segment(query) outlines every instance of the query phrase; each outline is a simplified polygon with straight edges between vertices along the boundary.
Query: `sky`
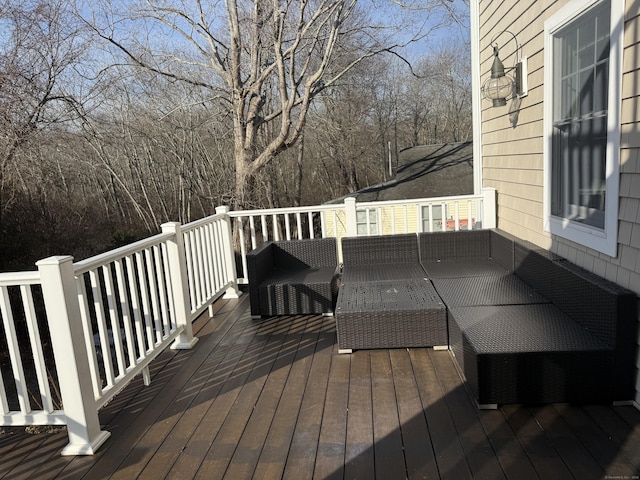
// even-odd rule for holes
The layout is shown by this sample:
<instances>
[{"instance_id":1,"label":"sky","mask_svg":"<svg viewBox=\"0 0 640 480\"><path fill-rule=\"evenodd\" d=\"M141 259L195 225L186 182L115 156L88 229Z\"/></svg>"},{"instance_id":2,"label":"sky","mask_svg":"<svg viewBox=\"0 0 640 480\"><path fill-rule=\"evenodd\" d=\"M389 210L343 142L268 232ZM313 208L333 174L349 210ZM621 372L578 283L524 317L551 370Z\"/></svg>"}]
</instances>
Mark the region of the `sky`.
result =
<instances>
[{"instance_id":1,"label":"sky","mask_svg":"<svg viewBox=\"0 0 640 480\"><path fill-rule=\"evenodd\" d=\"M469 18L469 6L467 0L433 0L433 3L442 3L456 14L457 21L450 21L448 25L435 29L425 38L412 44L406 48L404 53L409 60L413 62L433 51L452 44L459 43L463 49L469 42L470 33ZM373 17L383 23L389 23L390 19L394 19L399 22L399 15L405 15L402 21L406 22L406 40L431 16L433 19L430 25L435 25L439 20L435 15L425 10L425 5L431 0L401 0L404 5L409 4L410 8L398 8L399 0L360 0L362 5L370 4L373 8ZM439 8L439 12L444 11Z\"/></svg>"}]
</instances>

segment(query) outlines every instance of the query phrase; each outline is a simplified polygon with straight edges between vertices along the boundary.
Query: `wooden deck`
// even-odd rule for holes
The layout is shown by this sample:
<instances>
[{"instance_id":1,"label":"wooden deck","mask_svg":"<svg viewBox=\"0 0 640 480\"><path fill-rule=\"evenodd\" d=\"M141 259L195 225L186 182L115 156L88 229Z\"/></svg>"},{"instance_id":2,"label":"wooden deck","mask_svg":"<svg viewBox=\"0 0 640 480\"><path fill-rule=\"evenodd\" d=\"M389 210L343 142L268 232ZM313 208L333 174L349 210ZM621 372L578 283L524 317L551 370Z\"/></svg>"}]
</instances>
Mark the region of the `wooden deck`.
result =
<instances>
[{"instance_id":1,"label":"wooden deck","mask_svg":"<svg viewBox=\"0 0 640 480\"><path fill-rule=\"evenodd\" d=\"M632 407L574 406L560 405L537 407L508 406L495 411L478 411L469 396L449 352L426 349L357 351L350 355L338 355L333 317L303 316L251 321L247 295L238 300L217 302L214 318L201 318L193 325L200 340L193 351L165 352L152 366L152 386L144 387L138 379L101 412L102 423L113 435L94 457L60 457L60 451L66 443L66 432L28 435L21 429L11 429L0 436L0 479L47 478L92 479L244 479L354 479L450 478L455 479L576 479L635 478L640 474L640 412Z\"/></svg>"}]
</instances>

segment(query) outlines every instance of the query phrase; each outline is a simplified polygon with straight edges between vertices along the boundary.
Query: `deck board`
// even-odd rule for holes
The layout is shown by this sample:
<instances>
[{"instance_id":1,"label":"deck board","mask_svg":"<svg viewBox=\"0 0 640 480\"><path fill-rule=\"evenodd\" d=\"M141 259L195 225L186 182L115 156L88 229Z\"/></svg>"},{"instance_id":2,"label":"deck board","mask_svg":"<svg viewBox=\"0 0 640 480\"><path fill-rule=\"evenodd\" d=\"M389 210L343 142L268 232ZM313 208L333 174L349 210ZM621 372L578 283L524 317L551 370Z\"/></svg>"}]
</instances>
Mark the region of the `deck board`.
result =
<instances>
[{"instance_id":1,"label":"deck board","mask_svg":"<svg viewBox=\"0 0 640 480\"><path fill-rule=\"evenodd\" d=\"M319 442L331 364L335 342L333 333L324 331L322 321L318 326L319 333L313 356L308 378L306 383L293 433L291 444L284 470L283 478L295 480L303 478L308 479L313 477Z\"/></svg>"},{"instance_id":2,"label":"deck board","mask_svg":"<svg viewBox=\"0 0 640 480\"><path fill-rule=\"evenodd\" d=\"M390 359L389 350L371 350L371 369L375 374L372 381L373 413L375 421L373 422L374 436L374 461L376 473L380 478L392 478L400 473L404 476L404 471L406 470L398 412L396 400L396 393L394 385L393 372Z\"/></svg>"},{"instance_id":3,"label":"deck board","mask_svg":"<svg viewBox=\"0 0 640 480\"><path fill-rule=\"evenodd\" d=\"M326 479L343 478L344 463L346 450L346 434L350 363L350 357L346 355L332 355L325 400L315 465L313 473L313 478ZM308 476L303 478L312 478Z\"/></svg>"},{"instance_id":4,"label":"deck board","mask_svg":"<svg viewBox=\"0 0 640 480\"><path fill-rule=\"evenodd\" d=\"M369 351L361 351L351 357L351 363L348 405L347 430L345 458L345 478L375 478L373 443L373 413L371 375L371 364Z\"/></svg>"},{"instance_id":5,"label":"deck board","mask_svg":"<svg viewBox=\"0 0 640 480\"><path fill-rule=\"evenodd\" d=\"M425 369L428 373L427 377L420 380L419 385L423 392L430 392L426 406L426 411L430 429L433 433L433 443L438 463L438 469L441 476L447 478L472 479L472 474L468 461L465 456L462 442L457 433L455 422L450 410L447 399L454 391L458 389L455 370L449 371L437 371L437 366L433 360L441 356L439 351L436 355L428 351L420 351L422 358L417 364L417 368Z\"/></svg>"},{"instance_id":6,"label":"deck board","mask_svg":"<svg viewBox=\"0 0 640 480\"><path fill-rule=\"evenodd\" d=\"M559 480L569 479L573 478L563 460L556 452L546 433L532 415L530 409L524 408L520 406L504 406L503 410L511 427L516 433L519 443L523 446L524 450L538 474L542 478L556 478Z\"/></svg>"},{"instance_id":7,"label":"deck board","mask_svg":"<svg viewBox=\"0 0 640 480\"><path fill-rule=\"evenodd\" d=\"M640 474L640 412L632 407L550 405L529 407L513 405L490 411L477 410L450 352L425 349L363 350L347 355L337 353L334 318L318 316L295 316L256 320L249 316L247 295L238 300L221 300L214 305L212 319L205 314L193 324L200 341L192 351L164 351L151 366L152 384L146 388L139 377L100 412L101 423L113 435L94 457L63 457L58 454L66 444L66 432L29 435L16 428L0 436L0 479L132 479L230 478L293 479L395 478L510 479L631 477Z\"/></svg>"},{"instance_id":8,"label":"deck board","mask_svg":"<svg viewBox=\"0 0 640 480\"><path fill-rule=\"evenodd\" d=\"M406 463L407 479L437 478L438 472L436 461L430 440L430 435L418 386L416 382L410 350L397 349L389 351L394 375L394 381L396 392L396 400L402 433L402 440Z\"/></svg>"},{"instance_id":9,"label":"deck board","mask_svg":"<svg viewBox=\"0 0 640 480\"><path fill-rule=\"evenodd\" d=\"M588 478L597 474L604 475L604 472L596 461L586 450L583 445L553 405L543 407L533 410L535 421L539 423L557 452L572 474L574 478Z\"/></svg>"},{"instance_id":10,"label":"deck board","mask_svg":"<svg viewBox=\"0 0 640 480\"><path fill-rule=\"evenodd\" d=\"M450 362L450 357L432 354L432 360L439 374L440 381L449 393L446 397L446 401L451 416L469 468L474 479L497 479L504 478L504 474L495 455L493 448L479 420L479 415L483 413L476 408L475 404L469 396L458 372L454 369L447 368Z\"/></svg>"}]
</instances>

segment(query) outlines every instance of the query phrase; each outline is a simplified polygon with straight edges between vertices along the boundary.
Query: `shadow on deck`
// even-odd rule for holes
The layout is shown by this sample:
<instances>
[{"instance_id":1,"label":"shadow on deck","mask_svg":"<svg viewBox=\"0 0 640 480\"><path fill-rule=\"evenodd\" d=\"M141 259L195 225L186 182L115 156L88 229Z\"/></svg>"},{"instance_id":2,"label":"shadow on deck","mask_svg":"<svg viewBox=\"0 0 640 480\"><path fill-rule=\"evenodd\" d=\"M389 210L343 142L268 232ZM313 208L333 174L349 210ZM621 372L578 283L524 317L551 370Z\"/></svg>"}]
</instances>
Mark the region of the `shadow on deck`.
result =
<instances>
[{"instance_id":1,"label":"shadow on deck","mask_svg":"<svg viewBox=\"0 0 640 480\"><path fill-rule=\"evenodd\" d=\"M192 479L292 478L349 479L453 478L574 479L635 478L640 472L640 412L632 407L548 405L536 407L508 406L492 411L477 411L449 352L426 349L366 350L338 356L335 338L335 323L332 317L301 316L251 320L247 294L239 300L217 301L213 319L205 315L194 323L194 331L201 340L192 351L166 351L152 365L152 384L146 388L138 378L101 411L101 423L113 435L94 457L60 457L60 452L67 442L66 432L28 435L21 429L9 429L0 436L0 479L40 478L99 479L107 478Z\"/></svg>"}]
</instances>

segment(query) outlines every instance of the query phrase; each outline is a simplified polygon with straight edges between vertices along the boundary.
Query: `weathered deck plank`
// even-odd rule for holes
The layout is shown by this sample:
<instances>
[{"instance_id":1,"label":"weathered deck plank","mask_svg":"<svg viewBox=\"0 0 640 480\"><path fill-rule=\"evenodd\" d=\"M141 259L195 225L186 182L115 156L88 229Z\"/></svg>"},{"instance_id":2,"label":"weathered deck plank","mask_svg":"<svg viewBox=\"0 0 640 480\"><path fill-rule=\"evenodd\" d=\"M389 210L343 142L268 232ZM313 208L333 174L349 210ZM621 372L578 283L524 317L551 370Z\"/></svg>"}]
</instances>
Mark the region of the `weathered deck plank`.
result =
<instances>
[{"instance_id":1,"label":"weathered deck plank","mask_svg":"<svg viewBox=\"0 0 640 480\"><path fill-rule=\"evenodd\" d=\"M285 466L283 478L295 480L302 478L312 478L318 449L331 363L335 342L332 333L324 331L321 323L319 327L320 331L306 385L302 398L290 448Z\"/></svg>"},{"instance_id":2,"label":"weathered deck plank","mask_svg":"<svg viewBox=\"0 0 640 480\"><path fill-rule=\"evenodd\" d=\"M632 407L550 405L534 407L506 406L494 411L477 410L449 352L415 349L357 351L350 355L337 354L334 319L315 315L254 320L249 317L247 297L216 303L212 320L202 317L193 326L200 340L193 351L166 351L151 366L152 384L146 388L138 378L101 411L101 422L113 435L94 457L61 457L59 453L66 443L66 433L27 435L20 433L0 435L0 479L93 479L292 478L374 478L537 479L542 478L599 479L640 474L640 412Z\"/></svg>"},{"instance_id":3,"label":"weathered deck plank","mask_svg":"<svg viewBox=\"0 0 640 480\"><path fill-rule=\"evenodd\" d=\"M319 441L313 477L319 479L330 479L343 478L344 462L346 451L347 410L349 386L350 356L346 355L332 355L322 418ZM303 478L313 478L308 476Z\"/></svg>"},{"instance_id":4,"label":"weathered deck plank","mask_svg":"<svg viewBox=\"0 0 640 480\"><path fill-rule=\"evenodd\" d=\"M442 385L432 359L431 352L423 349L417 349L412 351L412 356L416 379L420 391L431 436L431 443L435 454L439 475L443 478L471 479L472 475L465 457L462 445L456 433L455 425L445 400L445 395L452 393Z\"/></svg>"},{"instance_id":5,"label":"weathered deck plank","mask_svg":"<svg viewBox=\"0 0 640 480\"><path fill-rule=\"evenodd\" d=\"M399 419L402 431L402 439L406 463L407 475L408 479L438 478L437 464L431 443L431 438L425 415L425 406L422 402L413 367L410 350L398 349L390 351L391 363L394 373L393 377L396 391L396 400Z\"/></svg>"},{"instance_id":6,"label":"weathered deck plank","mask_svg":"<svg viewBox=\"0 0 640 480\"><path fill-rule=\"evenodd\" d=\"M373 443L373 413L371 375L371 364L369 351L361 351L351 357L351 365L348 402L347 433L345 459L345 478L375 478Z\"/></svg>"},{"instance_id":7,"label":"weathered deck plank","mask_svg":"<svg viewBox=\"0 0 640 480\"><path fill-rule=\"evenodd\" d=\"M530 410L519 406L506 406L502 409L506 413L507 420L516 434L519 442L523 447L527 455L537 472L539 477L544 478L556 478L560 480L573 478L560 456L555 451L544 430L541 429L540 425L531 414Z\"/></svg>"},{"instance_id":8,"label":"weathered deck plank","mask_svg":"<svg viewBox=\"0 0 640 480\"><path fill-rule=\"evenodd\" d=\"M405 464L400 425L396 403L396 394L394 386L392 369L388 350L371 350L371 368L374 373L372 380L373 414L375 419L373 423L374 437L374 452L376 473L381 478L392 478L400 473L404 478Z\"/></svg>"},{"instance_id":9,"label":"weathered deck plank","mask_svg":"<svg viewBox=\"0 0 640 480\"><path fill-rule=\"evenodd\" d=\"M479 420L479 415L483 413L478 410L468 394L457 370L449 368L451 360L449 356L440 355L432 352L430 356L437 372L440 383L448 393L444 398L452 419L469 468L474 479L499 479L504 478L504 474L496 458L495 453Z\"/></svg>"}]
</instances>

